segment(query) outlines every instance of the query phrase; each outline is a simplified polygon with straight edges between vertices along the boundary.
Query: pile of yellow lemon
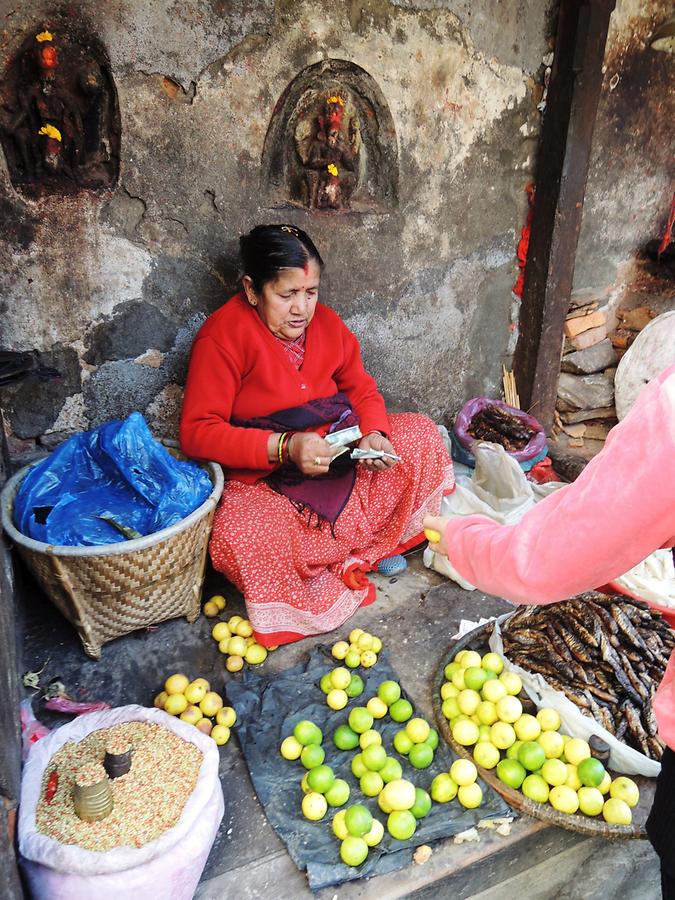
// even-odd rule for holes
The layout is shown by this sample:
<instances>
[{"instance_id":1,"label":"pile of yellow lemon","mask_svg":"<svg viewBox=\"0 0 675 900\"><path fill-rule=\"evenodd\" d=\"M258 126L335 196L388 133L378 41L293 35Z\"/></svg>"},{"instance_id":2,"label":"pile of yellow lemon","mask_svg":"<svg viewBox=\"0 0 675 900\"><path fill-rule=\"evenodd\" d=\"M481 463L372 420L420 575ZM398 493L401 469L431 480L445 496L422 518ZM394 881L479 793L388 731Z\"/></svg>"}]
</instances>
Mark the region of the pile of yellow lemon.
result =
<instances>
[{"instance_id":1,"label":"pile of yellow lemon","mask_svg":"<svg viewBox=\"0 0 675 900\"><path fill-rule=\"evenodd\" d=\"M234 614L228 621L219 621L213 627L211 633L213 639L217 642L219 651L226 656L225 667L229 672L239 672L243 667L245 662L255 666L264 662L268 654L268 650L257 642L253 636L253 629L249 620Z\"/></svg>"},{"instance_id":2,"label":"pile of yellow lemon","mask_svg":"<svg viewBox=\"0 0 675 900\"><path fill-rule=\"evenodd\" d=\"M236 713L233 708L224 706L222 696L211 690L209 682L201 677L190 681L188 677L181 673L174 673L166 679L163 690L155 696L153 703L155 707L180 718L181 720L193 725L205 734L210 735L217 745L225 745L229 739L231 726L236 722Z\"/></svg>"},{"instance_id":3,"label":"pile of yellow lemon","mask_svg":"<svg viewBox=\"0 0 675 900\"><path fill-rule=\"evenodd\" d=\"M639 789L632 780L624 776L612 779L601 761L593 757L589 744L584 740L560 733L560 716L553 708L540 708L536 716L525 713L520 698L522 683L516 672L504 670L504 659L497 653L480 654L472 650L463 650L444 668L445 682L441 687L442 711L449 722L452 737L459 745L472 748L472 756L476 763L486 769L495 769L498 779L538 803L549 803L557 811L569 814L580 812L588 816L602 816L610 824L631 825L632 809L639 801Z\"/></svg>"},{"instance_id":4,"label":"pile of yellow lemon","mask_svg":"<svg viewBox=\"0 0 675 900\"><path fill-rule=\"evenodd\" d=\"M225 609L227 603L226 598L221 595L214 595L205 602L203 609L203 613L205 616L210 618L218 616L221 611Z\"/></svg>"},{"instance_id":5,"label":"pile of yellow lemon","mask_svg":"<svg viewBox=\"0 0 675 900\"><path fill-rule=\"evenodd\" d=\"M378 654L382 648L382 642L380 638L359 628L351 630L348 640L337 641L333 646L331 652L334 658L342 662L349 668L356 668L360 666L370 668L376 664Z\"/></svg>"}]
</instances>

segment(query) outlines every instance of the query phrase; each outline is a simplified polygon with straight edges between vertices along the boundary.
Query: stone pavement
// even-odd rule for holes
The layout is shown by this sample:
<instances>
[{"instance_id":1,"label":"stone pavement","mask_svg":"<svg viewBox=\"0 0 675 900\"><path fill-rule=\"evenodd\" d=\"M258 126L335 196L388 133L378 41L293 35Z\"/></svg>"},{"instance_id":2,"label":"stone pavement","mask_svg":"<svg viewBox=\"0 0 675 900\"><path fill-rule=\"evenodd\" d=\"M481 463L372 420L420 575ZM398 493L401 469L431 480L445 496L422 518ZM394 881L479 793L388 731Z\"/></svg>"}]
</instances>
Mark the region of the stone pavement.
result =
<instances>
[{"instance_id":1,"label":"stone pavement","mask_svg":"<svg viewBox=\"0 0 675 900\"><path fill-rule=\"evenodd\" d=\"M616 897L655 900L659 897L658 860L645 841L631 841L612 844L548 826L526 816L514 821L509 837L483 833L479 843L457 845L450 839L439 842L425 865L413 865L389 875L358 881L312 895L266 818L254 792L235 737L221 750L220 774L225 798L225 815L196 896L201 900L251 900L273 897L277 900L299 900L315 896L320 900L354 900L358 898L447 897L509 900L524 894L531 900L565 897L569 900L592 900ZM214 621L201 617L191 627L183 619L165 623L154 629L135 633L106 645L99 663L84 656L74 632L38 590L26 584L24 670L38 670L46 663L41 682L60 677L74 697L104 700L114 705L133 703L149 705L168 674L178 671L208 677L216 690L227 689L227 681L238 676L227 673L210 631ZM423 567L420 553L414 553L407 573L393 580L374 575L379 594L375 603L361 610L337 632L284 647L268 656L266 671L279 671L298 663L316 643L336 640L357 625L379 635L402 682L420 711L432 721L431 682L460 619L492 615L511 608L505 601L463 590ZM228 614L244 611L241 599L217 573L209 572L205 595L220 592L228 596Z\"/></svg>"}]
</instances>

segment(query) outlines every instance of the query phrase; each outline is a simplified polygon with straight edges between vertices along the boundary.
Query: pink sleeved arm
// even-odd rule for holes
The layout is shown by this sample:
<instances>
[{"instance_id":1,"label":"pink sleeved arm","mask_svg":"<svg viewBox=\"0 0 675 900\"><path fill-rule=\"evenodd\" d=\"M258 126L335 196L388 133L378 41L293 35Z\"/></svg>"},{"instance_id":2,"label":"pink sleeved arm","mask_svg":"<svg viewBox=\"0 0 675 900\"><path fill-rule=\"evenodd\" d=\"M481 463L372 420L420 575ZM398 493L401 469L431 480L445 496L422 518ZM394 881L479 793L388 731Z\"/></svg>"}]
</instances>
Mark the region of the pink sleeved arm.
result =
<instances>
[{"instance_id":1,"label":"pink sleeved arm","mask_svg":"<svg viewBox=\"0 0 675 900\"><path fill-rule=\"evenodd\" d=\"M451 519L443 536L450 561L460 575L480 589L519 603L551 603L606 583L631 568L656 549L672 545L675 537L675 365L648 384L628 416L612 431L602 452L593 459L575 482L558 490L531 509L515 526L501 526L482 516Z\"/></svg>"}]
</instances>

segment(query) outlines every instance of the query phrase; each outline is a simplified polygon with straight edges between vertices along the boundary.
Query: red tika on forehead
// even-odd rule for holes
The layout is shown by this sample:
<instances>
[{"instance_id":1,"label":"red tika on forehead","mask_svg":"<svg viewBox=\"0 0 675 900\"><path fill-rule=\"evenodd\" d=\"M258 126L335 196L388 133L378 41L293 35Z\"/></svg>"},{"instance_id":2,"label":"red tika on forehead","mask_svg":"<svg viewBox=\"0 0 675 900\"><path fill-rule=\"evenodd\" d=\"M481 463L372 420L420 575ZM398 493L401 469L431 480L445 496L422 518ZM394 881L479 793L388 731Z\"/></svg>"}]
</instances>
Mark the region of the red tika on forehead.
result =
<instances>
[{"instance_id":1,"label":"red tika on forehead","mask_svg":"<svg viewBox=\"0 0 675 900\"><path fill-rule=\"evenodd\" d=\"M309 261L307 261L304 263L303 270L306 277L309 273Z\"/></svg>"}]
</instances>

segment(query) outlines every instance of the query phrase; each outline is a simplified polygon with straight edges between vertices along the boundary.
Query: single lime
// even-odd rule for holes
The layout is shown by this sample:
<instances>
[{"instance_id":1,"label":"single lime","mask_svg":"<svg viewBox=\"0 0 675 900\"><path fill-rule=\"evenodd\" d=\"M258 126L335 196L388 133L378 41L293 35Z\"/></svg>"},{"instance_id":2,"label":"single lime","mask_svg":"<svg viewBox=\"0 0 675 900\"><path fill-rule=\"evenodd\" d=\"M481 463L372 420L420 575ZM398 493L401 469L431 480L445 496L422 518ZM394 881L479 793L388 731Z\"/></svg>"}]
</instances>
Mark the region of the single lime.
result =
<instances>
[{"instance_id":1,"label":"single lime","mask_svg":"<svg viewBox=\"0 0 675 900\"><path fill-rule=\"evenodd\" d=\"M411 703L407 699L401 698L397 700L390 706L389 711L390 717L395 721L401 723L406 722L413 715L413 708Z\"/></svg>"},{"instance_id":2,"label":"single lime","mask_svg":"<svg viewBox=\"0 0 675 900\"><path fill-rule=\"evenodd\" d=\"M378 771L367 771L360 779L360 788L362 793L368 797L377 797L382 790L385 784L384 783L382 778Z\"/></svg>"},{"instance_id":3,"label":"single lime","mask_svg":"<svg viewBox=\"0 0 675 900\"><path fill-rule=\"evenodd\" d=\"M296 724L293 733L298 742L304 746L313 745L321 745L323 737L321 730L313 722L306 720L302 720Z\"/></svg>"},{"instance_id":4,"label":"single lime","mask_svg":"<svg viewBox=\"0 0 675 900\"><path fill-rule=\"evenodd\" d=\"M325 751L321 746L312 744L304 747L301 753L300 759L302 764L306 769L310 770L322 764L325 758Z\"/></svg>"},{"instance_id":5,"label":"single lime","mask_svg":"<svg viewBox=\"0 0 675 900\"><path fill-rule=\"evenodd\" d=\"M368 769L376 772L382 769L386 763L387 757L386 751L383 746L376 744L372 744L363 750L362 755L363 760ZM433 751L431 751L433 758Z\"/></svg>"},{"instance_id":6,"label":"single lime","mask_svg":"<svg viewBox=\"0 0 675 900\"><path fill-rule=\"evenodd\" d=\"M473 809L479 807L482 801L482 790L479 784L476 782L472 784L460 786L458 789L457 797L461 805L468 809Z\"/></svg>"},{"instance_id":7,"label":"single lime","mask_svg":"<svg viewBox=\"0 0 675 900\"><path fill-rule=\"evenodd\" d=\"M323 795L317 792L310 792L303 797L302 804L302 810L304 817L311 821L317 821L324 817L327 810L327 803Z\"/></svg>"},{"instance_id":8,"label":"single lime","mask_svg":"<svg viewBox=\"0 0 675 900\"><path fill-rule=\"evenodd\" d=\"M426 768L432 763L434 756L434 751L428 744L424 743L414 744L408 755L408 759L411 765L417 769L422 769Z\"/></svg>"},{"instance_id":9,"label":"single lime","mask_svg":"<svg viewBox=\"0 0 675 900\"><path fill-rule=\"evenodd\" d=\"M598 787L602 782L605 776L606 772L605 768L601 761L593 757L589 757L581 761L577 768L578 776L582 784L587 787Z\"/></svg>"},{"instance_id":10,"label":"single lime","mask_svg":"<svg viewBox=\"0 0 675 900\"><path fill-rule=\"evenodd\" d=\"M402 755L406 756L413 746L413 742L403 729L395 734L393 741L394 748Z\"/></svg>"},{"instance_id":11,"label":"single lime","mask_svg":"<svg viewBox=\"0 0 675 900\"><path fill-rule=\"evenodd\" d=\"M519 749L518 754L518 760L524 768L532 772L536 771L542 767L546 759L546 755L544 750L538 742L534 741L523 742Z\"/></svg>"},{"instance_id":12,"label":"single lime","mask_svg":"<svg viewBox=\"0 0 675 900\"><path fill-rule=\"evenodd\" d=\"M371 830L362 838L370 848L380 843L384 834L384 828L381 822L377 819L373 819L373 824Z\"/></svg>"},{"instance_id":13,"label":"single lime","mask_svg":"<svg viewBox=\"0 0 675 900\"><path fill-rule=\"evenodd\" d=\"M295 760L300 758L303 748L294 736L291 735L285 738L282 742L280 748L280 752L283 757L288 760Z\"/></svg>"},{"instance_id":14,"label":"single lime","mask_svg":"<svg viewBox=\"0 0 675 900\"><path fill-rule=\"evenodd\" d=\"M376 730L371 728L364 732L359 737L359 747L363 750L372 745L382 745L382 735Z\"/></svg>"},{"instance_id":15,"label":"single lime","mask_svg":"<svg viewBox=\"0 0 675 900\"><path fill-rule=\"evenodd\" d=\"M417 825L417 820L410 810L404 810L400 811L394 811L388 815L387 827L390 834L393 838L403 841L410 839L415 832Z\"/></svg>"},{"instance_id":16,"label":"single lime","mask_svg":"<svg viewBox=\"0 0 675 900\"><path fill-rule=\"evenodd\" d=\"M332 768L326 765L321 765L309 770L307 781L310 788L318 793L325 794L333 785L335 781L335 776Z\"/></svg>"},{"instance_id":17,"label":"single lime","mask_svg":"<svg viewBox=\"0 0 675 900\"><path fill-rule=\"evenodd\" d=\"M329 673L332 686L333 689L345 690L349 684L352 677L351 673L345 667L337 667Z\"/></svg>"},{"instance_id":18,"label":"single lime","mask_svg":"<svg viewBox=\"0 0 675 900\"><path fill-rule=\"evenodd\" d=\"M432 800L429 794L424 790L422 788L416 787L415 792L416 799L414 804L410 811L416 819L420 819L427 815L431 808L432 804Z\"/></svg>"},{"instance_id":19,"label":"single lime","mask_svg":"<svg viewBox=\"0 0 675 900\"><path fill-rule=\"evenodd\" d=\"M349 866L356 867L362 864L367 857L368 853L368 845L363 837L355 836L350 834L342 842L340 848L340 856L343 862Z\"/></svg>"},{"instance_id":20,"label":"single lime","mask_svg":"<svg viewBox=\"0 0 675 900\"><path fill-rule=\"evenodd\" d=\"M402 768L400 763L393 757L387 757L385 764L379 771L379 773L385 783L402 778Z\"/></svg>"},{"instance_id":21,"label":"single lime","mask_svg":"<svg viewBox=\"0 0 675 900\"><path fill-rule=\"evenodd\" d=\"M399 684L391 679L380 683L377 693L379 698L389 706L390 706L400 698L401 694L401 689Z\"/></svg>"},{"instance_id":22,"label":"single lime","mask_svg":"<svg viewBox=\"0 0 675 900\"><path fill-rule=\"evenodd\" d=\"M515 789L519 789L527 775L527 771L517 759L504 758L497 764L496 771L498 778L505 784Z\"/></svg>"},{"instance_id":23,"label":"single lime","mask_svg":"<svg viewBox=\"0 0 675 900\"><path fill-rule=\"evenodd\" d=\"M435 802L444 803L448 802L454 799L457 794L458 786L453 780L448 773L442 772L434 777L432 781L430 793L432 798Z\"/></svg>"},{"instance_id":24,"label":"single lime","mask_svg":"<svg viewBox=\"0 0 675 900\"><path fill-rule=\"evenodd\" d=\"M345 811L345 824L350 834L356 836L360 837L369 832L372 826L372 815L368 809L362 804L353 804Z\"/></svg>"},{"instance_id":25,"label":"single lime","mask_svg":"<svg viewBox=\"0 0 675 900\"><path fill-rule=\"evenodd\" d=\"M487 670L478 666L473 666L466 669L465 668L464 677L466 687L475 691L480 691L483 685L488 678Z\"/></svg>"},{"instance_id":26,"label":"single lime","mask_svg":"<svg viewBox=\"0 0 675 900\"><path fill-rule=\"evenodd\" d=\"M332 823L332 829L336 837L341 841L348 837L349 833L344 822L345 814L346 810L340 810L334 815Z\"/></svg>"},{"instance_id":27,"label":"single lime","mask_svg":"<svg viewBox=\"0 0 675 900\"><path fill-rule=\"evenodd\" d=\"M341 724L335 731L333 735L333 740L337 748L341 750L350 750L356 748L359 744L359 735L355 732L346 724Z\"/></svg>"},{"instance_id":28,"label":"single lime","mask_svg":"<svg viewBox=\"0 0 675 900\"><path fill-rule=\"evenodd\" d=\"M359 675L353 674L349 683L345 690L346 693L349 698L354 698L360 696L364 690L364 684L363 680Z\"/></svg>"},{"instance_id":29,"label":"single lime","mask_svg":"<svg viewBox=\"0 0 675 900\"><path fill-rule=\"evenodd\" d=\"M359 753L352 758L351 769L352 773L358 780L369 770L363 759L363 754Z\"/></svg>"},{"instance_id":30,"label":"single lime","mask_svg":"<svg viewBox=\"0 0 675 900\"><path fill-rule=\"evenodd\" d=\"M364 707L354 707L349 714L348 722L351 729L357 733L360 734L372 728L373 722L373 715Z\"/></svg>"},{"instance_id":31,"label":"single lime","mask_svg":"<svg viewBox=\"0 0 675 900\"><path fill-rule=\"evenodd\" d=\"M350 792L350 788L348 783L342 779L336 778L330 788L323 793L329 806L334 807L341 806L349 800Z\"/></svg>"}]
</instances>

